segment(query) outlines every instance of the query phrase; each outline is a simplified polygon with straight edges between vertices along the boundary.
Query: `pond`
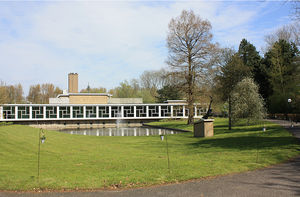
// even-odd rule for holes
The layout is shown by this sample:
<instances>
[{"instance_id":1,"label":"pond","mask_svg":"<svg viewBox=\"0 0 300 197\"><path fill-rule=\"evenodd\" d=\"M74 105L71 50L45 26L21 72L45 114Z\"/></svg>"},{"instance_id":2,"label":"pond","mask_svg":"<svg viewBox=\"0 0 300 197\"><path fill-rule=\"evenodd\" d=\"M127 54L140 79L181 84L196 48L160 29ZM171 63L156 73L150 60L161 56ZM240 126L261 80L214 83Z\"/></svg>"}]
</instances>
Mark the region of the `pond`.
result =
<instances>
[{"instance_id":1,"label":"pond","mask_svg":"<svg viewBox=\"0 0 300 197\"><path fill-rule=\"evenodd\" d=\"M163 129L144 127L121 127L119 128L101 128L81 129L74 129L60 130L60 132L65 132L63 133L82 135L101 136L141 136L160 135L164 134L170 135L179 133L181 132L170 130Z\"/></svg>"}]
</instances>

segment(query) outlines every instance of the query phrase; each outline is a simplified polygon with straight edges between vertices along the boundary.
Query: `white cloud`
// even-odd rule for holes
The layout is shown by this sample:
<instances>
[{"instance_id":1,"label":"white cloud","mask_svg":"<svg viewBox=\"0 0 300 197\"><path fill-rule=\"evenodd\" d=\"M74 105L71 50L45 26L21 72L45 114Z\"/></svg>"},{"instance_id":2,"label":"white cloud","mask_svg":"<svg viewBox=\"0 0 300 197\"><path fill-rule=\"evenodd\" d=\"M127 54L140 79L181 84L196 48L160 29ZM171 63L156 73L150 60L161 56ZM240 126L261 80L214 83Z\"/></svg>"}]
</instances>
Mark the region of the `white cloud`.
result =
<instances>
[{"instance_id":1,"label":"white cloud","mask_svg":"<svg viewBox=\"0 0 300 197\"><path fill-rule=\"evenodd\" d=\"M0 52L1 70L6 70L5 74L0 74L0 79L10 83L24 83L28 90L29 84L52 82L63 88L67 87L67 72L79 72L80 88L85 88L88 82L93 86L103 86L107 88L111 88L119 84L122 80L137 77L145 70L158 69L165 66L167 51L165 47L165 40L170 19L179 15L183 9L192 10L204 19L208 19L212 23L216 41L226 45L237 45L243 37L252 36L252 38L257 39L255 32L249 23L259 16L260 10L267 7L264 3L260 8L254 7L241 7L237 4L214 1L196 1L188 2L184 1L172 2L123 2L117 1L113 2L82 1L78 2L58 2L36 3L32 2L24 7L24 3L14 3L11 9L0 9ZM1 18L6 18L12 24L1 27ZM4 5L10 5L7 1Z\"/></svg>"}]
</instances>

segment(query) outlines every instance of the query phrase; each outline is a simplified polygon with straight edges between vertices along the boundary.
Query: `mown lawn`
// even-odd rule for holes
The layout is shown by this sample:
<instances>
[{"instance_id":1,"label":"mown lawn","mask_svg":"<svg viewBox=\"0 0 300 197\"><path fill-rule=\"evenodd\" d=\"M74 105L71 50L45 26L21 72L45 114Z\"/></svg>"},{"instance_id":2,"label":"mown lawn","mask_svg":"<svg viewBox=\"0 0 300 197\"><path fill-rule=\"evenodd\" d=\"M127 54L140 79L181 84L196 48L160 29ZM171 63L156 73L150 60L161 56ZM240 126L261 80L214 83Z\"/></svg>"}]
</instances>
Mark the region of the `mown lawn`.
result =
<instances>
[{"instance_id":1,"label":"mown lawn","mask_svg":"<svg viewBox=\"0 0 300 197\"><path fill-rule=\"evenodd\" d=\"M0 126L0 190L33 190L37 188L44 189L85 189L127 187L135 187L172 182L245 171L260 168L286 160L299 154L300 145L289 133L277 125L267 123L267 132L262 133L262 125L234 127L232 131L227 131L227 121L223 119L215 119L215 136L210 138L193 138L193 133L189 132L168 136L170 163L171 169L169 173L167 166L166 141L161 141L159 136L132 137L84 136L67 134L54 131L46 131L46 143L41 145L40 170L40 182L37 181L37 165L38 137L39 129L18 125ZM192 130L192 128L185 125L185 121L173 121L169 122L152 123L163 126L167 125L181 129Z\"/></svg>"}]
</instances>

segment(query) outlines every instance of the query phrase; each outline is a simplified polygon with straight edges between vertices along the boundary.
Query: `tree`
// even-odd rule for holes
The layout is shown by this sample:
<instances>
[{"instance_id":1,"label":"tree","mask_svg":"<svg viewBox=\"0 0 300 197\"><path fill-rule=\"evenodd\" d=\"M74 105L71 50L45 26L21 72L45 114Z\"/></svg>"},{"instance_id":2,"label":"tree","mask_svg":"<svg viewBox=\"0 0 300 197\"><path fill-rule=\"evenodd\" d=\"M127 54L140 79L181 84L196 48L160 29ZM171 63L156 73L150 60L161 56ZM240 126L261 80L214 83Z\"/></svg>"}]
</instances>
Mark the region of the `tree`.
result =
<instances>
[{"instance_id":1,"label":"tree","mask_svg":"<svg viewBox=\"0 0 300 197\"><path fill-rule=\"evenodd\" d=\"M112 93L114 97L121 98L132 98L136 97L137 92L134 89L130 84L129 82L125 80L126 81L121 82L119 87L114 88L114 90L111 90L111 94Z\"/></svg>"},{"instance_id":2,"label":"tree","mask_svg":"<svg viewBox=\"0 0 300 197\"><path fill-rule=\"evenodd\" d=\"M49 98L53 98L62 93L62 90L52 84L47 84L48 83L44 84L30 85L29 93L27 97L27 101L28 101L35 104L45 104L49 103Z\"/></svg>"},{"instance_id":3,"label":"tree","mask_svg":"<svg viewBox=\"0 0 300 197\"><path fill-rule=\"evenodd\" d=\"M0 81L0 104L3 104L8 103L7 87L5 83L2 81Z\"/></svg>"},{"instance_id":4,"label":"tree","mask_svg":"<svg viewBox=\"0 0 300 197\"><path fill-rule=\"evenodd\" d=\"M256 50L255 46L253 45L245 39L242 39L239 46L238 53L244 64L245 65L249 67L250 67L251 70L253 70L256 68L254 67L259 67L260 62L261 58L259 54Z\"/></svg>"},{"instance_id":5,"label":"tree","mask_svg":"<svg viewBox=\"0 0 300 197\"><path fill-rule=\"evenodd\" d=\"M177 90L176 86L166 85L164 86L156 92L158 93L157 100L157 102L162 103L165 101L170 100L180 100L182 97L181 92L178 90Z\"/></svg>"},{"instance_id":6,"label":"tree","mask_svg":"<svg viewBox=\"0 0 300 197\"><path fill-rule=\"evenodd\" d=\"M239 82L246 77L250 77L251 73L249 67L245 66L243 62L239 56L239 54L235 54L231 56L229 60L225 59L226 60L226 64L222 66L221 65L221 70L219 74L216 78L217 82L217 90L221 95L222 100L228 102L228 108L229 126L229 130L231 130L232 122L232 103L233 105L232 96L232 92L237 83ZM228 59L228 55L226 52L225 54Z\"/></svg>"},{"instance_id":7,"label":"tree","mask_svg":"<svg viewBox=\"0 0 300 197\"><path fill-rule=\"evenodd\" d=\"M300 83L299 74L300 70L299 69L300 65L299 56L299 51L294 43L289 43L284 40L280 40L275 42L271 49L265 54L265 63L267 64L269 76L270 83L272 86L273 93L270 97L270 112L275 113L283 113L287 114L289 107L287 101L288 98L292 98L294 101L298 93L298 87Z\"/></svg>"},{"instance_id":8,"label":"tree","mask_svg":"<svg viewBox=\"0 0 300 197\"><path fill-rule=\"evenodd\" d=\"M54 97L58 96L58 95L63 93L63 91L58 87L56 87L54 91Z\"/></svg>"},{"instance_id":9,"label":"tree","mask_svg":"<svg viewBox=\"0 0 300 197\"><path fill-rule=\"evenodd\" d=\"M164 69L159 69L161 70L144 71L140 77L140 85L142 88L151 89L159 89L165 85L166 81L166 76L168 72Z\"/></svg>"},{"instance_id":10,"label":"tree","mask_svg":"<svg viewBox=\"0 0 300 197\"><path fill-rule=\"evenodd\" d=\"M7 91L8 99L8 103L16 103L15 100L15 87L13 85L9 85L8 87L7 85Z\"/></svg>"},{"instance_id":11,"label":"tree","mask_svg":"<svg viewBox=\"0 0 300 197\"><path fill-rule=\"evenodd\" d=\"M15 103L24 103L23 90L22 86L19 82L19 84L15 85Z\"/></svg>"},{"instance_id":12,"label":"tree","mask_svg":"<svg viewBox=\"0 0 300 197\"><path fill-rule=\"evenodd\" d=\"M247 123L249 126L250 121L255 121L263 119L265 116L266 112L263 99L259 93L258 90L259 90L257 85L252 78L246 77L248 78L245 78L236 85L233 90L232 95L232 114L233 122L235 122L239 120L240 119L247 119Z\"/></svg>"},{"instance_id":13,"label":"tree","mask_svg":"<svg viewBox=\"0 0 300 197\"><path fill-rule=\"evenodd\" d=\"M121 82L119 86L115 88L110 90L109 93L113 95L113 97L122 98L143 98L143 101L149 103L153 103L155 102L155 98L151 93L151 89L149 89L141 87L140 82L140 81L136 79L132 79L130 82L126 81Z\"/></svg>"},{"instance_id":14,"label":"tree","mask_svg":"<svg viewBox=\"0 0 300 197\"><path fill-rule=\"evenodd\" d=\"M41 88L40 84L36 84L38 85L31 85L29 91L29 95L28 93L27 100L31 103L35 103L33 104L41 103Z\"/></svg>"},{"instance_id":15,"label":"tree","mask_svg":"<svg viewBox=\"0 0 300 197\"><path fill-rule=\"evenodd\" d=\"M244 64L246 66L250 69L255 83L258 84L259 88L259 92L263 97L266 101L271 92L270 91L270 84L269 84L267 72L264 64L261 63L262 59L255 47L254 45L253 45L245 39L243 39L240 44L239 47L238 53Z\"/></svg>"},{"instance_id":16,"label":"tree","mask_svg":"<svg viewBox=\"0 0 300 197\"><path fill-rule=\"evenodd\" d=\"M267 45L266 47L266 51L270 50L270 49L274 44L276 42L280 40L284 40L288 42L292 42L296 44L297 48L298 47L300 46L300 23L299 21L297 22L296 20L296 22L286 25L283 26L278 29L273 33L266 36L265 37L265 41Z\"/></svg>"},{"instance_id":17,"label":"tree","mask_svg":"<svg viewBox=\"0 0 300 197\"><path fill-rule=\"evenodd\" d=\"M80 90L80 93L106 93L107 92L106 88L101 87L97 88L90 88L89 86L85 89Z\"/></svg>"},{"instance_id":18,"label":"tree","mask_svg":"<svg viewBox=\"0 0 300 197\"><path fill-rule=\"evenodd\" d=\"M90 93L90 89L91 89L88 83L87 89L86 89L88 93Z\"/></svg>"},{"instance_id":19,"label":"tree","mask_svg":"<svg viewBox=\"0 0 300 197\"><path fill-rule=\"evenodd\" d=\"M161 70L148 71L144 71L140 77L139 81L140 83L140 87L146 90L150 91L151 96L154 98L157 96L157 90L161 88L165 84L166 78L166 71L163 69L159 69Z\"/></svg>"},{"instance_id":20,"label":"tree","mask_svg":"<svg viewBox=\"0 0 300 197\"><path fill-rule=\"evenodd\" d=\"M13 85L6 85L4 82L0 81L0 104L4 104L5 103L9 104L22 103L24 102L23 91L22 85L21 84Z\"/></svg>"},{"instance_id":21,"label":"tree","mask_svg":"<svg viewBox=\"0 0 300 197\"><path fill-rule=\"evenodd\" d=\"M185 94L187 100L189 113L187 124L193 124L194 109L193 105L195 101L196 91L196 81L204 77L206 72L211 65L211 60L215 47L212 41L211 25L209 21L203 20L198 16L195 15L193 11L189 11L183 10L180 16L170 21L167 39L167 45L169 53L167 62L178 79L178 80L182 82L180 85L181 89Z\"/></svg>"},{"instance_id":22,"label":"tree","mask_svg":"<svg viewBox=\"0 0 300 197\"><path fill-rule=\"evenodd\" d=\"M300 0L286 0L292 3L292 7L293 11L292 15L293 19L297 21L298 20L300 20Z\"/></svg>"},{"instance_id":23,"label":"tree","mask_svg":"<svg viewBox=\"0 0 300 197\"><path fill-rule=\"evenodd\" d=\"M142 88L144 89L140 89L139 93L137 97L141 97L143 98L143 102L146 103L155 103L155 98L152 94L150 90L146 89Z\"/></svg>"},{"instance_id":24,"label":"tree","mask_svg":"<svg viewBox=\"0 0 300 197\"><path fill-rule=\"evenodd\" d=\"M41 89L40 88L41 94L41 100L38 102L43 103L47 103L45 104L49 103L49 98L53 98L57 96L57 95L62 93L62 89L61 91L57 86L56 88L53 84L47 83L46 84L42 84L40 85Z\"/></svg>"}]
</instances>

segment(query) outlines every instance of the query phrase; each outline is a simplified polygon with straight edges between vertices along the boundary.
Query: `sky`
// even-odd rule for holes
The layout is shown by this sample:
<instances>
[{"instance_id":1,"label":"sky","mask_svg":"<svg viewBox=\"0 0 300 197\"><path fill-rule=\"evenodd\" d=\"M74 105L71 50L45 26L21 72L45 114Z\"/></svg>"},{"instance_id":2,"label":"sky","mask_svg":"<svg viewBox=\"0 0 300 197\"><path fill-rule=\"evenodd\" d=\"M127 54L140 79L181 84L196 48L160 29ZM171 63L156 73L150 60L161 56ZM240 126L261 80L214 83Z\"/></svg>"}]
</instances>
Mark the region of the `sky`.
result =
<instances>
[{"instance_id":1,"label":"sky","mask_svg":"<svg viewBox=\"0 0 300 197\"><path fill-rule=\"evenodd\" d=\"M62 89L67 89L67 74L71 72L79 73L79 89L86 88L88 84L92 87L104 87L108 89L118 86L121 81L137 78L146 70L157 70L168 67L165 62L168 54L166 39L170 20L180 15L182 10L193 10L195 14L210 21L212 25L213 41L218 43L223 47L233 47L237 49L240 42L244 37L255 46L259 52L265 44L264 37L285 24L291 23L290 15L292 11L289 3L281 1L152 1L21 1L0 1L0 80L10 85L21 83L24 89L24 94L27 95L30 85L46 83L52 83Z\"/></svg>"}]
</instances>

